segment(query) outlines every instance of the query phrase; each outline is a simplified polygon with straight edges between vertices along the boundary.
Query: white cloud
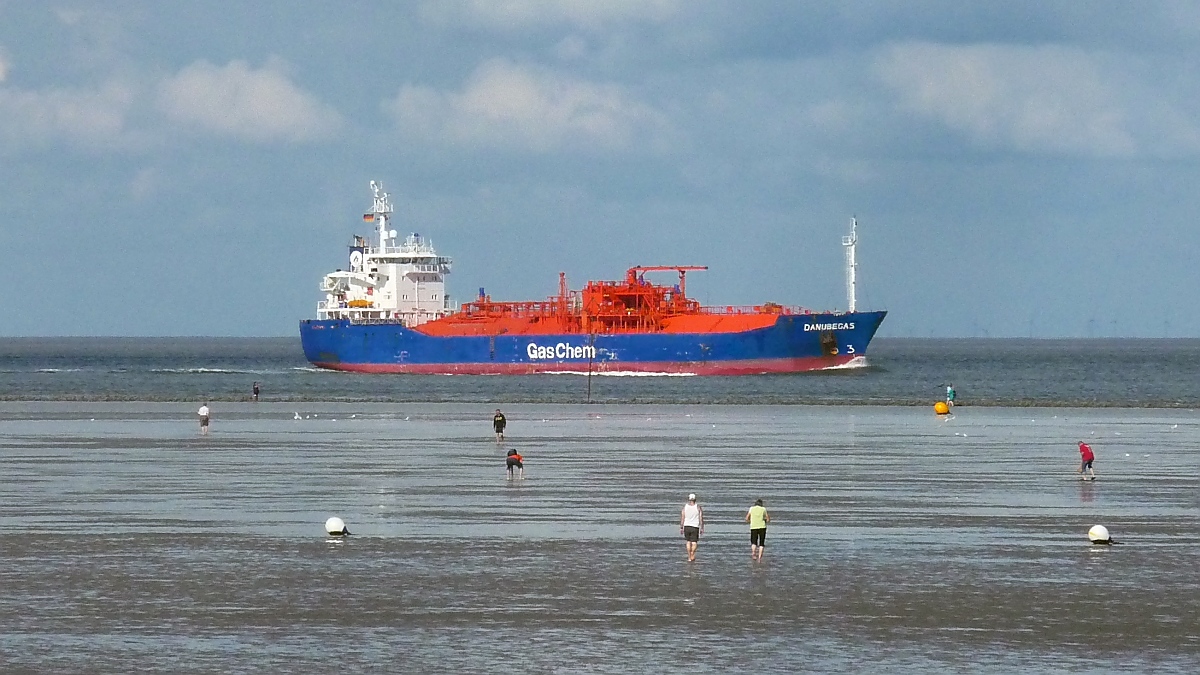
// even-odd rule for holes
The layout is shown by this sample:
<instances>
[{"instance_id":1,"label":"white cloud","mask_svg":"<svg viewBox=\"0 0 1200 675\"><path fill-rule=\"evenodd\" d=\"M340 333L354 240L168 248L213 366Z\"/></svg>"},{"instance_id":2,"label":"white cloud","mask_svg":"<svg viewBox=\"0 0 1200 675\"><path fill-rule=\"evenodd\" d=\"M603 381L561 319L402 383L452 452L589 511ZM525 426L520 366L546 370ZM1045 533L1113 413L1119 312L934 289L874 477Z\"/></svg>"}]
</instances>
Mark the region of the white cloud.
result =
<instances>
[{"instance_id":1,"label":"white cloud","mask_svg":"<svg viewBox=\"0 0 1200 675\"><path fill-rule=\"evenodd\" d=\"M599 148L625 148L642 135L666 130L666 119L652 107L631 99L618 85L598 84L539 69L522 67L503 60L491 60L479 66L459 92L444 93L428 87L408 85L384 105L395 117L401 132L417 136L431 136L452 143L481 143L502 146L515 146L543 152L571 145Z\"/></svg>"},{"instance_id":2,"label":"white cloud","mask_svg":"<svg viewBox=\"0 0 1200 675\"><path fill-rule=\"evenodd\" d=\"M9 87L0 87L0 137L6 141L6 145L20 145L36 142L64 139L90 147L106 147L121 143L128 133L127 122L136 97L136 88L124 82L112 80L92 88L63 88L39 90L25 90Z\"/></svg>"},{"instance_id":3,"label":"white cloud","mask_svg":"<svg viewBox=\"0 0 1200 675\"><path fill-rule=\"evenodd\" d=\"M262 69L254 70L243 61L232 61L222 68L200 60L159 85L158 108L171 120L211 132L254 141L306 141L327 137L341 125L338 113L295 85L283 71L281 63L271 61Z\"/></svg>"},{"instance_id":4,"label":"white cloud","mask_svg":"<svg viewBox=\"0 0 1200 675\"><path fill-rule=\"evenodd\" d=\"M1140 150L1130 123L1131 105L1113 72L1096 56L1075 48L990 45L959 46L908 42L885 50L876 65L876 73L898 96L903 108L938 121L987 147L1011 147L1032 153L1057 153L1096 156L1132 156Z\"/></svg>"},{"instance_id":5,"label":"white cloud","mask_svg":"<svg viewBox=\"0 0 1200 675\"><path fill-rule=\"evenodd\" d=\"M3 49L0 47L0 83L5 82L10 66L7 57Z\"/></svg>"},{"instance_id":6,"label":"white cloud","mask_svg":"<svg viewBox=\"0 0 1200 675\"><path fill-rule=\"evenodd\" d=\"M682 0L429 0L421 6L422 14L429 19L442 22L460 22L485 26L498 29L510 29L535 26L567 24L592 29L615 23L630 22L644 22L659 23L669 20L682 9Z\"/></svg>"}]
</instances>

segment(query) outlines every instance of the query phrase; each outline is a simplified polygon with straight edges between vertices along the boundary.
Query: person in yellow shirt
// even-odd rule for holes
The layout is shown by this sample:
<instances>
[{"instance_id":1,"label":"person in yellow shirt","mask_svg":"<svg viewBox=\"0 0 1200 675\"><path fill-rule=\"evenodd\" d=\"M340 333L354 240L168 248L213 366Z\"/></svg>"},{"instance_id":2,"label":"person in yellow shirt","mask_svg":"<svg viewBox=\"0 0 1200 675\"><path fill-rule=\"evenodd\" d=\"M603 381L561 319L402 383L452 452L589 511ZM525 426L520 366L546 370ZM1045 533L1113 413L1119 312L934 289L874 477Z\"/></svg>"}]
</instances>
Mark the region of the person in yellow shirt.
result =
<instances>
[{"instance_id":1,"label":"person in yellow shirt","mask_svg":"<svg viewBox=\"0 0 1200 675\"><path fill-rule=\"evenodd\" d=\"M746 515L745 520L750 526L751 556L752 560L761 560L765 550L766 527L770 520L769 514L763 505L763 499L757 499Z\"/></svg>"}]
</instances>

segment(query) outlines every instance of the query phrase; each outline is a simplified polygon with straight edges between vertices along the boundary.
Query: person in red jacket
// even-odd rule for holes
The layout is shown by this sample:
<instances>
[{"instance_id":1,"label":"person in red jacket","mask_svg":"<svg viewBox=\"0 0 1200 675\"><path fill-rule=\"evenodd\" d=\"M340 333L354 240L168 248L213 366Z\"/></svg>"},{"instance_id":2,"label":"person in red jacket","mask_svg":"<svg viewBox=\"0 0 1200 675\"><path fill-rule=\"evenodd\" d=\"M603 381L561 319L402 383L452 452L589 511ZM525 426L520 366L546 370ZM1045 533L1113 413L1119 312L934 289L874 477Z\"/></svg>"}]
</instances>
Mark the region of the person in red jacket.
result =
<instances>
[{"instance_id":1,"label":"person in red jacket","mask_svg":"<svg viewBox=\"0 0 1200 675\"><path fill-rule=\"evenodd\" d=\"M1088 480L1090 475L1090 480L1095 480L1095 473L1092 467L1095 458L1092 449L1081 440L1078 444L1081 457L1081 464L1078 473L1080 473L1083 480Z\"/></svg>"}]
</instances>

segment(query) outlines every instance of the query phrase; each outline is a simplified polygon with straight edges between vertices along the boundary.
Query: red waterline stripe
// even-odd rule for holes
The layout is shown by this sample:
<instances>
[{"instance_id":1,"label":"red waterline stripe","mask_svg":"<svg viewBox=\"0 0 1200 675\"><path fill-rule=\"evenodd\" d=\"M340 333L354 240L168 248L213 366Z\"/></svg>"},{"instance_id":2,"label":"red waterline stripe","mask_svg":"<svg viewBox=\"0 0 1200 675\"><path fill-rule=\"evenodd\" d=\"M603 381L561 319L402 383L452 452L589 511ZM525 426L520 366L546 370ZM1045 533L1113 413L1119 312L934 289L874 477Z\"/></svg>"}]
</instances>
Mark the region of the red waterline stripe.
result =
<instances>
[{"instance_id":1,"label":"red waterline stripe","mask_svg":"<svg viewBox=\"0 0 1200 675\"><path fill-rule=\"evenodd\" d=\"M706 363L672 362L605 362L592 364L592 373L625 372L707 375L742 375L807 372L844 365L860 355L838 355L840 356L728 361ZM486 375L501 374L511 375L566 372L584 374L588 372L587 363L565 362L408 364L402 363L330 363L320 362L312 365L327 369L361 373Z\"/></svg>"}]
</instances>

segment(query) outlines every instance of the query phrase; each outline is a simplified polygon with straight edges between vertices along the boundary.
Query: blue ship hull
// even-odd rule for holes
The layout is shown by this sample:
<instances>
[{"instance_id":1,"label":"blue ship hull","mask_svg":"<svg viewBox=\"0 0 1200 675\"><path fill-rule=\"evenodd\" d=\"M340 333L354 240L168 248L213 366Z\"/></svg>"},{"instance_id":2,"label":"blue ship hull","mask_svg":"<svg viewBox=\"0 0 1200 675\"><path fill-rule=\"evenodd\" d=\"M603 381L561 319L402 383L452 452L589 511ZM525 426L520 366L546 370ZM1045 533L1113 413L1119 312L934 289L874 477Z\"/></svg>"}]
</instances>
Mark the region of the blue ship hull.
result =
<instances>
[{"instance_id":1,"label":"blue ship hull","mask_svg":"<svg viewBox=\"0 0 1200 675\"><path fill-rule=\"evenodd\" d=\"M395 323L352 323L347 320L304 320L299 325L305 357L317 367L356 372L448 374L526 374L563 372L586 373L659 373L709 375L736 375L799 372L864 364L867 348L887 312L871 312L780 315L774 325L745 331L710 333L524 334L485 336L431 336Z\"/></svg>"}]
</instances>

